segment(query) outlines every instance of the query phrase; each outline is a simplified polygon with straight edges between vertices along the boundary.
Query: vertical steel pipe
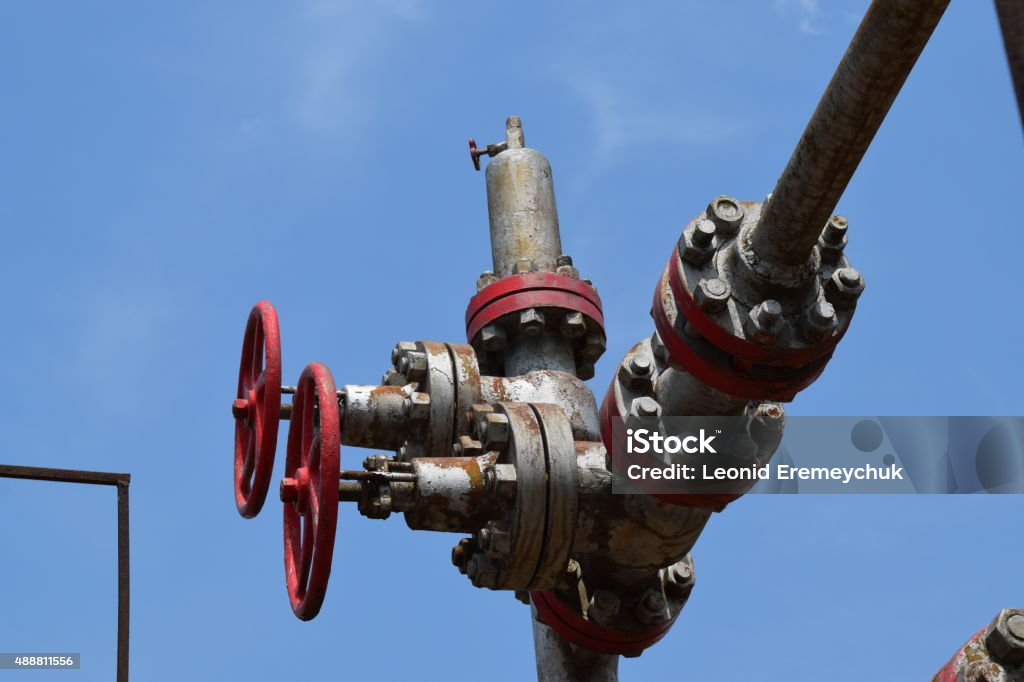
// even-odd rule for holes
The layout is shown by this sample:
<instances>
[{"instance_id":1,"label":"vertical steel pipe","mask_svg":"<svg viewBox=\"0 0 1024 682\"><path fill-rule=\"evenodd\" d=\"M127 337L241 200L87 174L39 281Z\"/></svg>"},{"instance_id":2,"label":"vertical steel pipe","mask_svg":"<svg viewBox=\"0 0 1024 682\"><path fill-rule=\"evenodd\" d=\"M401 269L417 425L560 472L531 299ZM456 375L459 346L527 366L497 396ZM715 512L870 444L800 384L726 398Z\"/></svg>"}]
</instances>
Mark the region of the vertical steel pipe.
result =
<instances>
[{"instance_id":1,"label":"vertical steel pipe","mask_svg":"<svg viewBox=\"0 0 1024 682\"><path fill-rule=\"evenodd\" d=\"M798 265L805 262L878 129L946 8L950 0L875 0L868 10L801 137L751 236L751 247L758 259L769 264Z\"/></svg>"}]
</instances>

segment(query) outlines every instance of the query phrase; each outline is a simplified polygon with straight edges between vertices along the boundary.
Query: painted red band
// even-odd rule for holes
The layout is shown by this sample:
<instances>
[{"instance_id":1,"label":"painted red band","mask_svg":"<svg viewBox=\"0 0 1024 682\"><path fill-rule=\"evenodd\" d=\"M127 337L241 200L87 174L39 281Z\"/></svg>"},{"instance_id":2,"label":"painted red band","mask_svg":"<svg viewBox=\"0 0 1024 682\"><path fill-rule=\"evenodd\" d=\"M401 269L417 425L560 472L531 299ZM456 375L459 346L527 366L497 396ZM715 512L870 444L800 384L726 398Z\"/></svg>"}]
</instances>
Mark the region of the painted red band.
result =
<instances>
[{"instance_id":1,"label":"painted red band","mask_svg":"<svg viewBox=\"0 0 1024 682\"><path fill-rule=\"evenodd\" d=\"M682 340L670 321L664 308L662 293L664 279L668 275L668 267L654 295L653 312L656 328L672 359L699 380L721 391L738 397L750 399L787 401L792 400L796 393L810 385L822 372L831 355L826 355L804 368L802 372L776 377L766 377L752 376L735 367L726 356L717 361L703 357Z\"/></svg>"},{"instance_id":2,"label":"painted red band","mask_svg":"<svg viewBox=\"0 0 1024 682\"><path fill-rule=\"evenodd\" d=\"M540 620L570 642L599 653L633 656L638 655L664 637L675 622L675 618L639 633L629 633L601 627L585 619L573 609L565 604L552 592L530 592L531 600L535 606Z\"/></svg>"},{"instance_id":3,"label":"painted red band","mask_svg":"<svg viewBox=\"0 0 1024 682\"><path fill-rule=\"evenodd\" d=\"M849 326L849 321L833 336L813 346L797 349L784 349L757 344L738 337L722 327L706 313L697 303L688 289L682 269L684 265L674 249L667 268L669 283L678 308L689 324L706 339L715 346L728 353L752 364L772 365L799 368L831 354Z\"/></svg>"},{"instance_id":4,"label":"painted red band","mask_svg":"<svg viewBox=\"0 0 1024 682\"><path fill-rule=\"evenodd\" d=\"M560 274L543 272L539 273L527 273L504 278L488 286L471 299L466 312L467 339L472 340L481 329L504 315L533 307L559 307L582 313L604 328L604 322L600 298L592 287L581 281Z\"/></svg>"}]
</instances>

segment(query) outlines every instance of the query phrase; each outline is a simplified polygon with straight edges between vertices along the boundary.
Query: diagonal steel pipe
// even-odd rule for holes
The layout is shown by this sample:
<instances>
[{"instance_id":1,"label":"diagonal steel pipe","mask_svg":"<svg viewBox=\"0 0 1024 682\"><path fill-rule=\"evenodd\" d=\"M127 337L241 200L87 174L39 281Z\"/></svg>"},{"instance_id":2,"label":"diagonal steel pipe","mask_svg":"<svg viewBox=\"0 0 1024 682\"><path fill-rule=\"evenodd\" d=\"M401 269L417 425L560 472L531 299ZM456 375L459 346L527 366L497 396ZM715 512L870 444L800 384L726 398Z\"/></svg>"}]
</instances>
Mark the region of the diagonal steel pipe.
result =
<instances>
[{"instance_id":1,"label":"diagonal steel pipe","mask_svg":"<svg viewBox=\"0 0 1024 682\"><path fill-rule=\"evenodd\" d=\"M818 238L902 86L948 5L950 0L875 0L869 8L802 135L751 236L751 246L758 259L770 266L796 266L806 262Z\"/></svg>"}]
</instances>

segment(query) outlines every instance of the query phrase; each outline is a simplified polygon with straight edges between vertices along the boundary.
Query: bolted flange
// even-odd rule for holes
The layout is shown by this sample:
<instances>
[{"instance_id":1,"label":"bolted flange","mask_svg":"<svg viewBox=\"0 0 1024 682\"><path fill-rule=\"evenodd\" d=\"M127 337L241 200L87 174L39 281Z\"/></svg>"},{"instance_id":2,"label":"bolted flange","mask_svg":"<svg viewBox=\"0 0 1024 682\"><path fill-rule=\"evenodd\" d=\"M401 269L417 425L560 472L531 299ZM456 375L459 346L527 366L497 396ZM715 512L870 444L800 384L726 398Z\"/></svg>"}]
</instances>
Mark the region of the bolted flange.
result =
<instances>
[{"instance_id":1,"label":"bolted flange","mask_svg":"<svg viewBox=\"0 0 1024 682\"><path fill-rule=\"evenodd\" d=\"M826 258L816 246L807 266L815 268L809 277L794 277L792 286L761 278L762 263L752 263L747 238L761 216L762 204L719 197L683 231L683 250L674 250L657 288L652 311L658 334L667 351L669 365L687 372L714 390L740 399L789 400L818 377L848 327L859 295L864 289L863 278L852 268L843 252L846 241L846 221L837 215L822 231L821 241L834 251ZM714 254L706 260L686 256L686 245L693 246L695 234L704 234L700 227L709 221L715 225Z\"/></svg>"},{"instance_id":2,"label":"bolted flange","mask_svg":"<svg viewBox=\"0 0 1024 682\"><path fill-rule=\"evenodd\" d=\"M470 301L466 314L467 336L488 372L500 375L504 373L505 355L518 337L537 337L543 334L555 334L567 344L575 359L577 377L588 378L592 376L593 364L603 353L605 344L603 315L599 296L590 282L578 280L578 273L565 271L570 265L563 265L560 272L520 272L496 281L484 287Z\"/></svg>"}]
</instances>

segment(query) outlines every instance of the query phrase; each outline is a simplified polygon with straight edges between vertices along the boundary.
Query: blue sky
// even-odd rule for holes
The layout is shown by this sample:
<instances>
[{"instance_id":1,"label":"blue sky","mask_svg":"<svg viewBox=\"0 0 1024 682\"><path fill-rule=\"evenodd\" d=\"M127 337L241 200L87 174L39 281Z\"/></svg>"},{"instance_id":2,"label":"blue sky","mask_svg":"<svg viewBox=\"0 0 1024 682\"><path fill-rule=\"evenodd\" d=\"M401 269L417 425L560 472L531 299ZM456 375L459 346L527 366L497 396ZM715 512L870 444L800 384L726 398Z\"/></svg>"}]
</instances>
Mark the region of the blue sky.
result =
<instances>
[{"instance_id":1,"label":"blue sky","mask_svg":"<svg viewBox=\"0 0 1024 682\"><path fill-rule=\"evenodd\" d=\"M396 340L462 340L464 307L479 271L490 268L483 176L472 172L464 140L496 141L508 114L521 115L528 144L547 153L554 169L564 245L604 297L610 346L591 385L601 394L621 353L653 329L647 314L652 288L681 227L719 193L754 200L770 192L867 2L481 3L463 6L414 0L286 3L9 3L0 8L0 216L5 300L0 348L0 462L132 472L133 679L274 680L289 675L437 679L451 672L497 680L530 679L534 661L528 611L508 594L476 590L448 564L454 536L409 532L399 517L380 523L343 511L331 585L322 614L309 624L292 617L284 588L279 508L273 503L253 522L237 517L231 496L231 400L245 316L256 299L273 299L281 315L285 377L292 380L309 360L326 361L339 384L376 382ZM1024 245L1017 202L1024 176L1021 134L992 4L954 1L839 205L851 224L849 254L869 282L853 325L824 376L791 406L791 414L884 415L1022 414L1018 261ZM1001 607L1022 605L1021 497L755 497L715 515L695 550L698 586L678 625L660 645L621 666L622 679L925 679ZM0 481L0 650L82 651L82 671L33 677L109 681L114 667L115 495L111 489ZM366 452L345 449L342 463L356 467Z\"/></svg>"}]
</instances>

